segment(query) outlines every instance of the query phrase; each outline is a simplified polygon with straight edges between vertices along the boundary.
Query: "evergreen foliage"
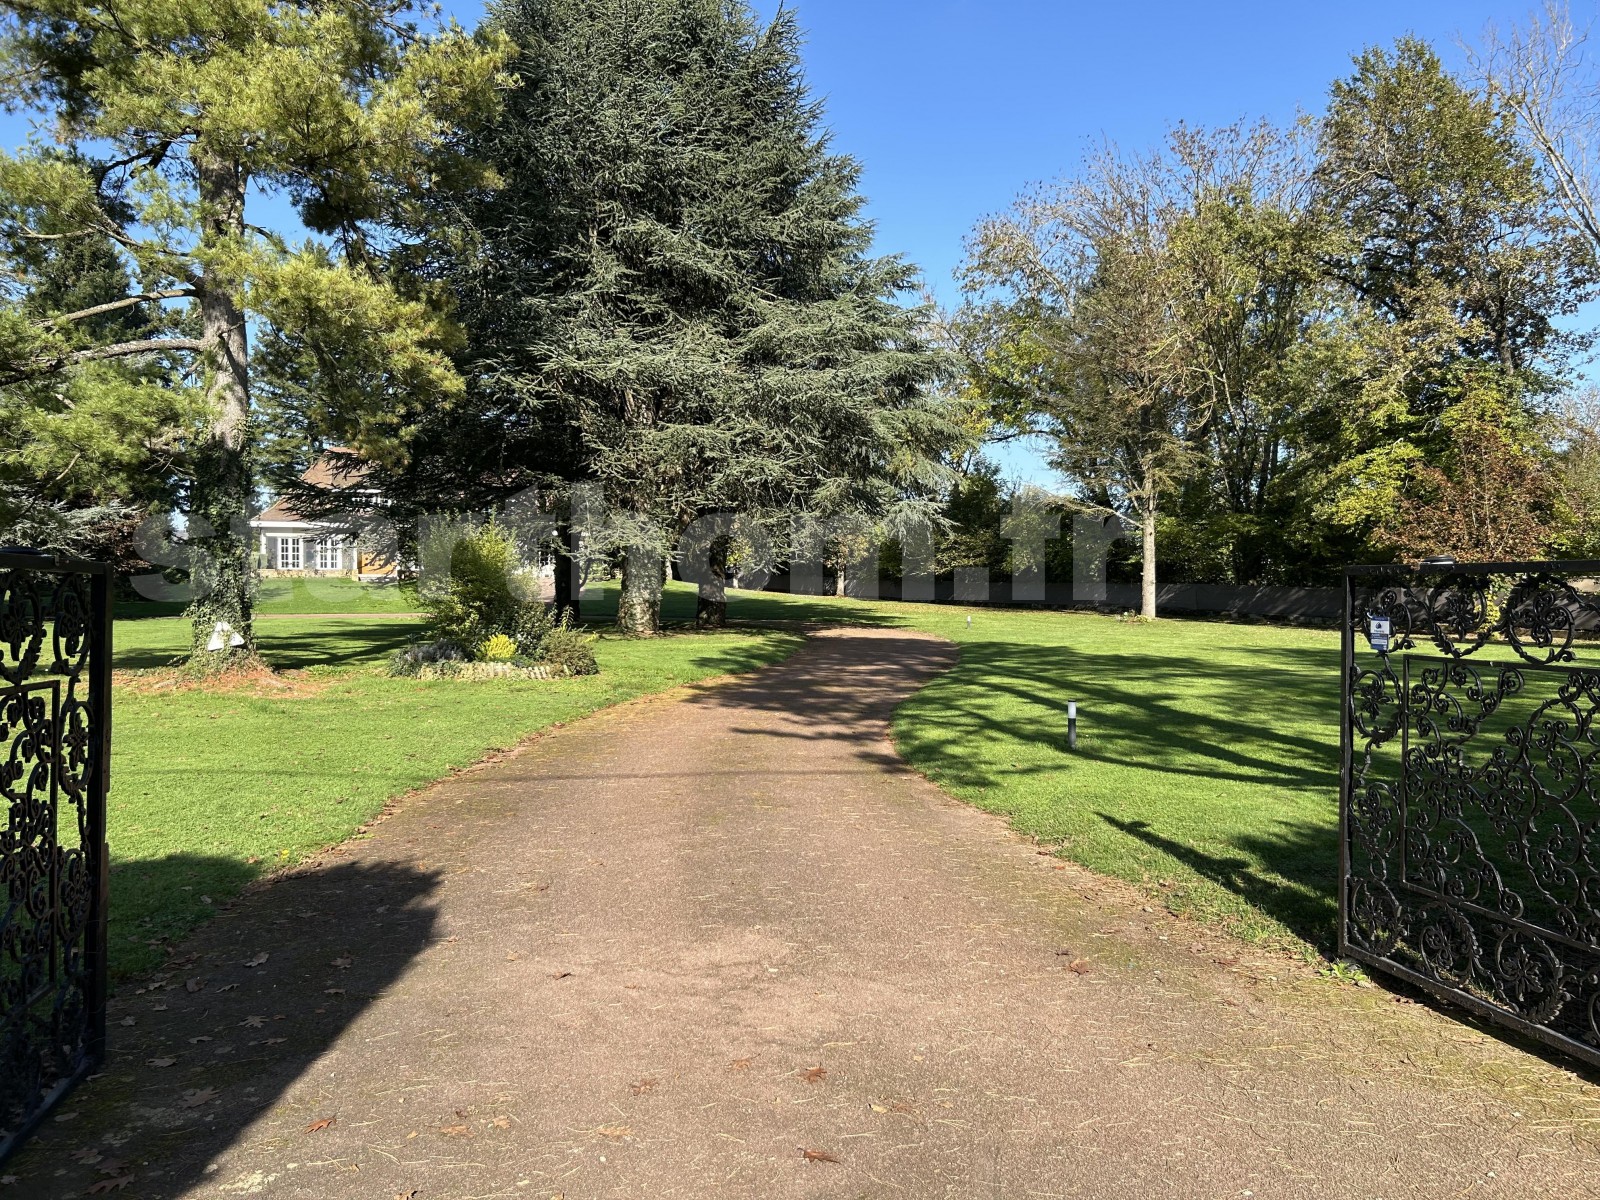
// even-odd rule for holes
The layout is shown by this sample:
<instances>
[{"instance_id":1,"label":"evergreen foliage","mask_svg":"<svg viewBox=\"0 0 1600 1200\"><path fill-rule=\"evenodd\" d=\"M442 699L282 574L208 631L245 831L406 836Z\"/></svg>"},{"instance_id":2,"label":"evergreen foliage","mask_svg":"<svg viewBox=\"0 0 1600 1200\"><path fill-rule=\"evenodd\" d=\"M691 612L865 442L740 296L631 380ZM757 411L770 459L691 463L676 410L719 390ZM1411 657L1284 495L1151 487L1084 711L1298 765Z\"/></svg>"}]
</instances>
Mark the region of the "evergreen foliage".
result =
<instances>
[{"instance_id":1,"label":"evergreen foliage","mask_svg":"<svg viewBox=\"0 0 1600 1200\"><path fill-rule=\"evenodd\" d=\"M447 281L468 334L466 399L423 420L413 441L409 469L388 477L387 489L419 503L479 504L562 478L596 484L611 515L605 548L625 557L622 625L644 633L657 627L662 563L685 526L703 514L730 509L759 515L780 536L792 512L893 514L926 506L941 476L935 459L953 431L923 387L939 366L915 311L897 302L915 280L904 261L870 256L871 228L860 216L859 165L830 149L800 75L799 35L791 12L762 27L743 4L709 0L506 0L491 9L491 25L515 44L518 87L472 148L499 176L499 187L454 194L432 216L449 253L417 265Z\"/></svg>"}]
</instances>

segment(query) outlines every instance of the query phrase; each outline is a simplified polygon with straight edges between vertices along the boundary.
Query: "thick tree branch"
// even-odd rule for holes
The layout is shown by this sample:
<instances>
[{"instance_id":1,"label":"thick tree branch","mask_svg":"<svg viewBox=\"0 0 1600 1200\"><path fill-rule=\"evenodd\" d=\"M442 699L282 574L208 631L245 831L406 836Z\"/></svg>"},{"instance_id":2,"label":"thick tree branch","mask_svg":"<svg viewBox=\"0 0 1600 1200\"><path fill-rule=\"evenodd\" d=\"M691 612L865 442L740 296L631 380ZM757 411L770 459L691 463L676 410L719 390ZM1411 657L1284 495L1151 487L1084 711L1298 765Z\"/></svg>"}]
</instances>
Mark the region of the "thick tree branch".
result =
<instances>
[{"instance_id":1,"label":"thick tree branch","mask_svg":"<svg viewBox=\"0 0 1600 1200\"><path fill-rule=\"evenodd\" d=\"M63 361L77 362L100 361L162 351L203 352L210 348L210 342L204 339L192 338L155 338L118 343L105 346L93 347L73 352Z\"/></svg>"},{"instance_id":2,"label":"thick tree branch","mask_svg":"<svg viewBox=\"0 0 1600 1200\"><path fill-rule=\"evenodd\" d=\"M195 289L188 287L167 289L133 295L78 311L49 318L46 324L55 325L69 323L125 308L141 303L161 300L193 297L196 293Z\"/></svg>"}]
</instances>

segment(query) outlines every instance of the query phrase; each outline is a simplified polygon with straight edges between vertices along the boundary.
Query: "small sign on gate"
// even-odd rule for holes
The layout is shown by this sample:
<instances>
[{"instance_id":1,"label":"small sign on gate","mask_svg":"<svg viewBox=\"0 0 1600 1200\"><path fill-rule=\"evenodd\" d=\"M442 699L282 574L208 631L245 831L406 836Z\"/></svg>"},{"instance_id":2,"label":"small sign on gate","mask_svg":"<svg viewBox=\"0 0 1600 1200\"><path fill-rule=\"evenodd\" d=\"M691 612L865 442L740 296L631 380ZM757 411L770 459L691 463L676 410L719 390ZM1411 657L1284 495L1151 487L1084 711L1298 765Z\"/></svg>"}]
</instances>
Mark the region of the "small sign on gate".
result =
<instances>
[{"instance_id":1,"label":"small sign on gate","mask_svg":"<svg viewBox=\"0 0 1600 1200\"><path fill-rule=\"evenodd\" d=\"M1367 636L1372 650L1377 653L1386 654L1390 648L1392 628L1391 618L1368 613L1367 624Z\"/></svg>"}]
</instances>

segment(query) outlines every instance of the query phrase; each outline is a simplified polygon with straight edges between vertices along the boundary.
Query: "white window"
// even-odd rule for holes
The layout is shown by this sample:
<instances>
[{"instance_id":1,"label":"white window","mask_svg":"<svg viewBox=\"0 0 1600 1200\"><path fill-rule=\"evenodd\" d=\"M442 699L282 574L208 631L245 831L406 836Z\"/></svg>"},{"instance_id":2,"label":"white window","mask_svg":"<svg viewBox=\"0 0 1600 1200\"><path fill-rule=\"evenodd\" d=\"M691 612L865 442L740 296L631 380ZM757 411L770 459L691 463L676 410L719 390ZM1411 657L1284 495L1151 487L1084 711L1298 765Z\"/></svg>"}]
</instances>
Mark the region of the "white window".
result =
<instances>
[{"instance_id":1,"label":"white window","mask_svg":"<svg viewBox=\"0 0 1600 1200\"><path fill-rule=\"evenodd\" d=\"M302 566L302 541L298 538L285 537L278 539L277 547L277 569L284 570L299 570Z\"/></svg>"},{"instance_id":2,"label":"white window","mask_svg":"<svg viewBox=\"0 0 1600 1200\"><path fill-rule=\"evenodd\" d=\"M334 537L325 537L318 542L316 555L317 569L324 571L334 571L342 568L344 542L342 538Z\"/></svg>"}]
</instances>

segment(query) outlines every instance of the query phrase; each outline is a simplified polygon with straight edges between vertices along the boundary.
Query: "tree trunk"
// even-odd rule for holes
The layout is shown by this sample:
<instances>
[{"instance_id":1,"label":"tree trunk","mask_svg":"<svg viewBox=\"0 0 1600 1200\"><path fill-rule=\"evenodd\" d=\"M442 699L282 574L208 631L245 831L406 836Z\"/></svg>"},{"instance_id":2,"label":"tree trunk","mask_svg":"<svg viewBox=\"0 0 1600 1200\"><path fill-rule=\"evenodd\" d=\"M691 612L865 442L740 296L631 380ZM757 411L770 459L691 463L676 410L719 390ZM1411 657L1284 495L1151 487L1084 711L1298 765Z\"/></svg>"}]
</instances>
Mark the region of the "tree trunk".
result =
<instances>
[{"instance_id":1,"label":"tree trunk","mask_svg":"<svg viewBox=\"0 0 1600 1200\"><path fill-rule=\"evenodd\" d=\"M581 565L577 550L578 534L568 525L561 525L557 531L558 542L553 558L554 590L553 607L557 619L576 624L581 620L581 580L579 576Z\"/></svg>"},{"instance_id":2,"label":"tree trunk","mask_svg":"<svg viewBox=\"0 0 1600 1200\"><path fill-rule=\"evenodd\" d=\"M706 575L698 585L696 626L703 629L721 629L727 626L727 604L725 584L729 546L727 537L717 537L707 549Z\"/></svg>"},{"instance_id":3,"label":"tree trunk","mask_svg":"<svg viewBox=\"0 0 1600 1200\"><path fill-rule=\"evenodd\" d=\"M659 632L661 603L663 587L663 568L661 556L652 549L631 546L625 554L618 608L617 623L619 632L636 636L652 636Z\"/></svg>"},{"instance_id":4,"label":"tree trunk","mask_svg":"<svg viewBox=\"0 0 1600 1200\"><path fill-rule=\"evenodd\" d=\"M255 566L249 522L254 492L247 443L249 386L246 318L240 302L240 280L223 275L214 258L202 257L204 265L197 287L203 341L208 347L207 397L212 406L211 426L195 457L195 477L188 510L190 540L200 553L195 555L195 595L189 606L193 637L191 662L211 669L254 654L253 617ZM235 164L208 159L195 160L201 209L200 248L216 253L243 235L246 176Z\"/></svg>"},{"instance_id":5,"label":"tree trunk","mask_svg":"<svg viewBox=\"0 0 1600 1200\"><path fill-rule=\"evenodd\" d=\"M1141 614L1145 619L1154 620L1157 616L1156 537L1156 510L1152 500L1142 514L1142 605Z\"/></svg>"}]
</instances>

